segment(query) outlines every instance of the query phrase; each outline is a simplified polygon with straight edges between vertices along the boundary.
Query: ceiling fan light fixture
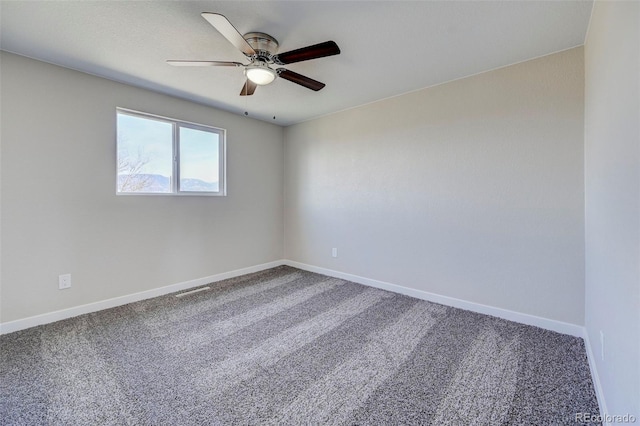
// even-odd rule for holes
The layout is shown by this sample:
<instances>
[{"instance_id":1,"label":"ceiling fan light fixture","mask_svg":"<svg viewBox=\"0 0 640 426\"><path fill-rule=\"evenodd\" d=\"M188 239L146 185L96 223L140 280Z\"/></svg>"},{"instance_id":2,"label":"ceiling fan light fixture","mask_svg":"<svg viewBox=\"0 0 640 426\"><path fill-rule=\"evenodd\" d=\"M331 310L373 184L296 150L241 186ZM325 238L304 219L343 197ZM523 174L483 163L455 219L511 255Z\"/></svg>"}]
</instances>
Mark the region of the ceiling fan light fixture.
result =
<instances>
[{"instance_id":1,"label":"ceiling fan light fixture","mask_svg":"<svg viewBox=\"0 0 640 426\"><path fill-rule=\"evenodd\" d=\"M251 65L245 68L245 73L246 77L254 83L258 85L266 85L272 83L275 79L277 75L277 72L265 65Z\"/></svg>"}]
</instances>

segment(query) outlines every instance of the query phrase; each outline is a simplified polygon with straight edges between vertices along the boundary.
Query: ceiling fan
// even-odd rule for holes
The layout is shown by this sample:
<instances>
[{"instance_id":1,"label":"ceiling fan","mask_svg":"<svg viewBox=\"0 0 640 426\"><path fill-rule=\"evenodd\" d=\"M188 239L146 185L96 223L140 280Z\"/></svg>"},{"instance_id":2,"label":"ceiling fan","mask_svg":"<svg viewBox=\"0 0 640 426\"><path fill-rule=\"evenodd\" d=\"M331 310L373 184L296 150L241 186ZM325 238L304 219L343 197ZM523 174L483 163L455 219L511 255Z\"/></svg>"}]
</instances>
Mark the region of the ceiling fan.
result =
<instances>
[{"instance_id":1,"label":"ceiling fan","mask_svg":"<svg viewBox=\"0 0 640 426\"><path fill-rule=\"evenodd\" d=\"M258 85L265 85L269 84L279 77L315 91L321 90L325 84L305 76L284 68L273 69L270 65L284 65L339 54L340 50L335 41L329 41L278 54L277 52L279 44L275 38L267 34L259 32L252 32L242 35L230 22L225 16L215 13L205 12L201 15L232 44L244 54L249 62L248 64L226 61L207 61L167 60L168 64L176 66L219 66L244 67L244 73L247 79L241 91L240 96L253 95Z\"/></svg>"}]
</instances>

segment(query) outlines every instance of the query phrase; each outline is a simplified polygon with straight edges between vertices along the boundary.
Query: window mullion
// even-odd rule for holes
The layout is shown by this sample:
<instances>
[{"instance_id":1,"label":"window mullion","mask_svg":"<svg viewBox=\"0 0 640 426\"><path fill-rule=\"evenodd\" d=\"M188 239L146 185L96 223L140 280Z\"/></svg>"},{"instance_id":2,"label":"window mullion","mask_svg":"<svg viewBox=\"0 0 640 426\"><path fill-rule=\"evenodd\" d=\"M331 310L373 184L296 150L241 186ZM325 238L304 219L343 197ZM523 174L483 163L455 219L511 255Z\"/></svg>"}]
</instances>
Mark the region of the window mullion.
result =
<instances>
[{"instance_id":1,"label":"window mullion","mask_svg":"<svg viewBox=\"0 0 640 426\"><path fill-rule=\"evenodd\" d=\"M179 182L180 170L179 163L180 135L179 126L176 122L173 125L173 171L172 188L172 192L177 193L179 192Z\"/></svg>"}]
</instances>

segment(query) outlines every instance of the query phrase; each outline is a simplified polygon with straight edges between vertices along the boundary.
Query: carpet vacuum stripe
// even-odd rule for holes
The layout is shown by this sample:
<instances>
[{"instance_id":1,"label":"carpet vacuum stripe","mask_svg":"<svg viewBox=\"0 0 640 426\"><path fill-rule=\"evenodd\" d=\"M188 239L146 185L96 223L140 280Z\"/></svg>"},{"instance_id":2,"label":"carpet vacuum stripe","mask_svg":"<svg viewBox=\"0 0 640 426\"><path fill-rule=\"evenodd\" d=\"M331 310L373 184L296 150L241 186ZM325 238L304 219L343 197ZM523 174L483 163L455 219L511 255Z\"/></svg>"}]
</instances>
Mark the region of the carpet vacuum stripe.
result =
<instances>
[{"instance_id":1,"label":"carpet vacuum stripe","mask_svg":"<svg viewBox=\"0 0 640 426\"><path fill-rule=\"evenodd\" d=\"M518 340L517 336L506 342L500 342L501 338L494 330L488 329L479 336L471 349L463 360L446 392L446 396L440 404L434 423L444 425L457 425L461 424L470 425L503 424L516 391L518 360L517 356Z\"/></svg>"},{"instance_id":2,"label":"carpet vacuum stripe","mask_svg":"<svg viewBox=\"0 0 640 426\"><path fill-rule=\"evenodd\" d=\"M201 294L194 294L190 304L188 298L183 301L178 299L175 300L184 303L175 303L169 310L165 305L161 305L162 311L156 315L149 317L143 317L145 324L151 328L159 327L164 328L167 324L189 319L213 310L228 303L261 293L266 291L292 282L303 276L299 273L291 273L283 276L243 287L233 287L229 288L222 283L218 283L218 286L207 292L207 295ZM148 305L143 303L133 304L140 312L144 311Z\"/></svg>"},{"instance_id":3,"label":"carpet vacuum stripe","mask_svg":"<svg viewBox=\"0 0 640 426\"><path fill-rule=\"evenodd\" d=\"M113 410L118 410L125 405L124 400L125 396L119 391L117 382L113 376L109 374L109 367L86 336L87 325L85 321L81 321L74 329L67 329L65 333L60 333L44 336L42 343L42 359L46 373L43 382L55 388L55 392L48 393L46 419L54 419L59 424L89 424L96 421L95 413L104 413L102 417L97 418L103 422L109 417L105 414ZM68 399L71 395L77 396L74 400L73 409L69 408ZM0 424L4 424L1 419Z\"/></svg>"},{"instance_id":4,"label":"carpet vacuum stripe","mask_svg":"<svg viewBox=\"0 0 640 426\"><path fill-rule=\"evenodd\" d=\"M284 310L289 309L306 301L315 296L325 292L339 285L345 284L343 280L330 279L318 283L312 286L306 287L284 296L272 302L262 305L250 310L219 321L213 321L200 327L196 332L181 336L176 336L173 340L172 344L192 350L199 346L211 344L214 341L230 335L241 329L249 326L276 314Z\"/></svg>"},{"instance_id":5,"label":"carpet vacuum stripe","mask_svg":"<svg viewBox=\"0 0 640 426\"><path fill-rule=\"evenodd\" d=\"M438 315L447 311L443 306L437 305L416 304L389 325L373 334L369 343L313 386L299 396L269 423L273 425L309 423L313 424L336 425L343 424L348 418L352 411L361 406L375 389L391 376L413 351L420 340L437 320Z\"/></svg>"},{"instance_id":6,"label":"carpet vacuum stripe","mask_svg":"<svg viewBox=\"0 0 640 426\"><path fill-rule=\"evenodd\" d=\"M277 362L282 358L300 348L312 342L322 335L329 332L343 322L377 303L384 298L392 297L390 293L375 289L371 289L341 303L334 308L296 326L286 330L278 335L267 340L251 350L224 361L203 372L200 385L207 389L214 387L219 392L241 380L245 380L262 372L264 368Z\"/></svg>"}]
</instances>

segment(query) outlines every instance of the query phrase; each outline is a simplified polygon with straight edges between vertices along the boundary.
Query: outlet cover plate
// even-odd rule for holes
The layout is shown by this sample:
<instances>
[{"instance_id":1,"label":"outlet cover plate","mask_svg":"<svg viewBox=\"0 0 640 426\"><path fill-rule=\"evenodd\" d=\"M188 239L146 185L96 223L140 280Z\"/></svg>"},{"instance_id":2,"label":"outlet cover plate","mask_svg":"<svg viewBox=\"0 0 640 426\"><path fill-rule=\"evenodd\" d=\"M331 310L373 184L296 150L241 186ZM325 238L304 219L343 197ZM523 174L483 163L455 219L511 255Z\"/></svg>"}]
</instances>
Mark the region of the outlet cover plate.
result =
<instances>
[{"instance_id":1,"label":"outlet cover plate","mask_svg":"<svg viewBox=\"0 0 640 426\"><path fill-rule=\"evenodd\" d=\"M71 274L64 274L59 276L59 289L66 289L71 287Z\"/></svg>"}]
</instances>

